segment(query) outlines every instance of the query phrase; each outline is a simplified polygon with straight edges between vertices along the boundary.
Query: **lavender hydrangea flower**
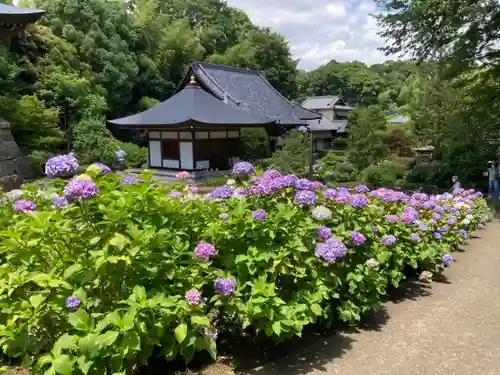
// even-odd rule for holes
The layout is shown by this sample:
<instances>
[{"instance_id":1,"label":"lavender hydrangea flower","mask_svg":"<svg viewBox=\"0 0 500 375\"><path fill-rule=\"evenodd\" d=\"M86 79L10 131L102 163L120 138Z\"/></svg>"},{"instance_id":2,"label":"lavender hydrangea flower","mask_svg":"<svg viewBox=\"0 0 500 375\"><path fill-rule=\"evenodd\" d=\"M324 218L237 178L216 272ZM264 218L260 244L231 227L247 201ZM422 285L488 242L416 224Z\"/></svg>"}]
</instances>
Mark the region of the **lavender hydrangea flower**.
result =
<instances>
[{"instance_id":1,"label":"lavender hydrangea flower","mask_svg":"<svg viewBox=\"0 0 500 375\"><path fill-rule=\"evenodd\" d=\"M330 228L323 226L321 226L316 229L317 234L320 239L325 240L329 239L332 235L332 232Z\"/></svg>"},{"instance_id":2,"label":"lavender hydrangea flower","mask_svg":"<svg viewBox=\"0 0 500 375\"><path fill-rule=\"evenodd\" d=\"M316 202L316 195L314 192L307 190L301 190L296 192L294 200L294 203L299 206L307 206L314 205Z\"/></svg>"},{"instance_id":3,"label":"lavender hydrangea flower","mask_svg":"<svg viewBox=\"0 0 500 375\"><path fill-rule=\"evenodd\" d=\"M66 197L62 196L54 199L53 200L53 206L56 208L63 208L67 207L69 203Z\"/></svg>"},{"instance_id":4,"label":"lavender hydrangea flower","mask_svg":"<svg viewBox=\"0 0 500 375\"><path fill-rule=\"evenodd\" d=\"M242 161L244 162L239 162L234 165L233 168L233 172L237 175L247 175L254 174L255 172L253 165L251 163Z\"/></svg>"},{"instance_id":5,"label":"lavender hydrangea flower","mask_svg":"<svg viewBox=\"0 0 500 375\"><path fill-rule=\"evenodd\" d=\"M277 178L282 177L282 175L279 171L270 169L264 172L263 177L265 179L273 179Z\"/></svg>"},{"instance_id":6,"label":"lavender hydrangea flower","mask_svg":"<svg viewBox=\"0 0 500 375\"><path fill-rule=\"evenodd\" d=\"M65 155L59 155L51 158L46 162L45 167L45 173L49 178L58 177L64 177L73 176L77 171L79 167L78 161L73 153Z\"/></svg>"},{"instance_id":7,"label":"lavender hydrangea flower","mask_svg":"<svg viewBox=\"0 0 500 375\"><path fill-rule=\"evenodd\" d=\"M393 223L399 221L399 217L396 215L391 215L393 214L389 215L389 214L385 216L386 220L390 223Z\"/></svg>"},{"instance_id":8,"label":"lavender hydrangea flower","mask_svg":"<svg viewBox=\"0 0 500 375\"><path fill-rule=\"evenodd\" d=\"M215 290L219 295L224 296L229 296L233 294L235 290L236 284L235 280L232 278L219 278L214 281L214 282L213 286Z\"/></svg>"},{"instance_id":9,"label":"lavender hydrangea flower","mask_svg":"<svg viewBox=\"0 0 500 375\"><path fill-rule=\"evenodd\" d=\"M325 190L324 190L323 194L325 198L332 200L334 200L335 199L337 195L337 191L334 189L329 188Z\"/></svg>"},{"instance_id":10,"label":"lavender hydrangea flower","mask_svg":"<svg viewBox=\"0 0 500 375\"><path fill-rule=\"evenodd\" d=\"M466 230L464 229L460 229L459 233L462 238L466 239L468 238L468 234Z\"/></svg>"},{"instance_id":11,"label":"lavender hydrangea flower","mask_svg":"<svg viewBox=\"0 0 500 375\"><path fill-rule=\"evenodd\" d=\"M438 232L435 232L433 235L433 237L437 239L441 239L442 238L442 234Z\"/></svg>"},{"instance_id":12,"label":"lavender hydrangea flower","mask_svg":"<svg viewBox=\"0 0 500 375\"><path fill-rule=\"evenodd\" d=\"M75 296L71 296L67 298L65 302L66 306L70 311L74 311L78 308L81 303L81 301Z\"/></svg>"},{"instance_id":13,"label":"lavender hydrangea flower","mask_svg":"<svg viewBox=\"0 0 500 375\"><path fill-rule=\"evenodd\" d=\"M366 238L362 233L358 232L351 232L350 234L350 238L352 242L355 246L361 246L366 242Z\"/></svg>"},{"instance_id":14,"label":"lavender hydrangea flower","mask_svg":"<svg viewBox=\"0 0 500 375\"><path fill-rule=\"evenodd\" d=\"M27 200L18 200L14 202L13 207L16 212L22 212L24 213L31 212L35 211L37 207L35 203L33 201Z\"/></svg>"},{"instance_id":15,"label":"lavender hydrangea flower","mask_svg":"<svg viewBox=\"0 0 500 375\"><path fill-rule=\"evenodd\" d=\"M359 193L364 193L369 192L369 188L365 185L358 185L355 187L355 191Z\"/></svg>"},{"instance_id":16,"label":"lavender hydrangea flower","mask_svg":"<svg viewBox=\"0 0 500 375\"><path fill-rule=\"evenodd\" d=\"M137 181L138 180L133 177L132 177L128 176L130 177L126 177L122 179L121 178L121 183L125 185L132 185L136 183Z\"/></svg>"},{"instance_id":17,"label":"lavender hydrangea flower","mask_svg":"<svg viewBox=\"0 0 500 375\"><path fill-rule=\"evenodd\" d=\"M372 226L372 232L375 233L379 233L379 228L376 226Z\"/></svg>"},{"instance_id":18,"label":"lavender hydrangea flower","mask_svg":"<svg viewBox=\"0 0 500 375\"><path fill-rule=\"evenodd\" d=\"M87 180L79 180L73 179L63 188L64 196L69 200L78 198L82 198L86 200L99 195L99 189L93 181Z\"/></svg>"},{"instance_id":19,"label":"lavender hydrangea flower","mask_svg":"<svg viewBox=\"0 0 500 375\"><path fill-rule=\"evenodd\" d=\"M424 232L428 231L428 226L426 224L422 223L418 226L419 231Z\"/></svg>"},{"instance_id":20,"label":"lavender hydrangea flower","mask_svg":"<svg viewBox=\"0 0 500 375\"><path fill-rule=\"evenodd\" d=\"M191 289L185 293L185 298L189 305L196 306L194 305L199 305L201 302L202 293L195 289Z\"/></svg>"},{"instance_id":21,"label":"lavender hydrangea flower","mask_svg":"<svg viewBox=\"0 0 500 375\"><path fill-rule=\"evenodd\" d=\"M362 194L355 194L351 196L349 202L352 207L361 208L366 208L368 204L367 198Z\"/></svg>"},{"instance_id":22,"label":"lavender hydrangea flower","mask_svg":"<svg viewBox=\"0 0 500 375\"><path fill-rule=\"evenodd\" d=\"M294 185L296 189L301 190L308 190L312 189L312 182L309 180L304 178L297 181L296 181Z\"/></svg>"},{"instance_id":23,"label":"lavender hydrangea flower","mask_svg":"<svg viewBox=\"0 0 500 375\"><path fill-rule=\"evenodd\" d=\"M447 254L444 254L441 259L444 266L449 266L454 263L454 259L451 255Z\"/></svg>"},{"instance_id":24,"label":"lavender hydrangea flower","mask_svg":"<svg viewBox=\"0 0 500 375\"><path fill-rule=\"evenodd\" d=\"M98 162L91 164L100 168L102 173L105 174L111 173L112 172L111 168L104 164L99 162Z\"/></svg>"},{"instance_id":25,"label":"lavender hydrangea flower","mask_svg":"<svg viewBox=\"0 0 500 375\"><path fill-rule=\"evenodd\" d=\"M344 243L343 243L336 238L332 237L325 243L318 244L316 247L315 256L319 259L321 259L329 263L333 263L345 257L347 253L347 248Z\"/></svg>"},{"instance_id":26,"label":"lavender hydrangea flower","mask_svg":"<svg viewBox=\"0 0 500 375\"><path fill-rule=\"evenodd\" d=\"M252 218L257 221L263 221L267 219L268 215L266 211L261 209L257 210L252 213Z\"/></svg>"},{"instance_id":27,"label":"lavender hydrangea flower","mask_svg":"<svg viewBox=\"0 0 500 375\"><path fill-rule=\"evenodd\" d=\"M195 251L196 256L203 260L208 260L212 257L216 256L218 252L215 246L205 241L202 241L197 244Z\"/></svg>"},{"instance_id":28,"label":"lavender hydrangea flower","mask_svg":"<svg viewBox=\"0 0 500 375\"><path fill-rule=\"evenodd\" d=\"M222 198L228 198L232 196L233 196L234 190L233 186L227 185L223 185L225 186L218 187L211 192L210 195L211 198L219 199Z\"/></svg>"},{"instance_id":29,"label":"lavender hydrangea flower","mask_svg":"<svg viewBox=\"0 0 500 375\"><path fill-rule=\"evenodd\" d=\"M324 206L318 206L317 208L316 206L312 212L312 217L317 220L327 220L331 218L332 216L332 211L326 207Z\"/></svg>"},{"instance_id":30,"label":"lavender hydrangea flower","mask_svg":"<svg viewBox=\"0 0 500 375\"><path fill-rule=\"evenodd\" d=\"M395 236L393 235L384 235L382 238L382 243L387 246L393 246L396 242L397 241Z\"/></svg>"}]
</instances>

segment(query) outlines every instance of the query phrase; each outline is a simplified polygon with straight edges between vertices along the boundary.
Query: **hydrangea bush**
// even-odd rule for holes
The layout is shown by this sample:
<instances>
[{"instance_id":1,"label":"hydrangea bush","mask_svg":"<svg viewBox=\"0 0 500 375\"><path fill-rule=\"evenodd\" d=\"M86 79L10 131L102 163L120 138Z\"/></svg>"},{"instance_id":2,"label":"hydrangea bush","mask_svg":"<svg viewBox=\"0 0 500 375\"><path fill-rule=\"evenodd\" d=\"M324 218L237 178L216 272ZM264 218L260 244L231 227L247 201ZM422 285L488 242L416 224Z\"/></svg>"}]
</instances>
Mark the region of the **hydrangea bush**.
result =
<instances>
[{"instance_id":1,"label":"hydrangea bush","mask_svg":"<svg viewBox=\"0 0 500 375\"><path fill-rule=\"evenodd\" d=\"M24 364L42 373L122 374L130 366L147 362L156 346L169 361L181 354L188 362L197 351L207 350L215 358L218 333L222 330L261 332L280 341L299 335L307 324L340 320L354 325L364 315L377 310L389 286L398 287L404 278L404 269L410 267L421 273L420 280L430 280L433 274L453 264L452 252L475 230L485 225L489 211L480 193L460 189L445 195L408 194L388 189L370 190L366 187L325 189L321 184L272 171L217 188L208 195L182 183L168 187L157 185L147 173L138 178L124 178L99 165L90 167L85 174L66 181L55 179L48 185L29 185L9 199L5 197L0 205L0 344L6 356L22 359ZM254 174L252 165L242 164L233 169L238 176Z\"/></svg>"}]
</instances>

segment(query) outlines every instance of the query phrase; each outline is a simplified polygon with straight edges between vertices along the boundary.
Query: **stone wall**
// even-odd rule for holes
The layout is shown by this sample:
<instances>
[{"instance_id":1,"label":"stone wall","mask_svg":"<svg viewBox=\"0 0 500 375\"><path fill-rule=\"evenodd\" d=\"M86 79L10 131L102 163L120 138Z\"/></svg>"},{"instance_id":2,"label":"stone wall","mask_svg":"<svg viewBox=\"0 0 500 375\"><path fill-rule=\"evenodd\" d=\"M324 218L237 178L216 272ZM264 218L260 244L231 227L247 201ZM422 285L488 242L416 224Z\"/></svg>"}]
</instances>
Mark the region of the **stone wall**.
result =
<instances>
[{"instance_id":1,"label":"stone wall","mask_svg":"<svg viewBox=\"0 0 500 375\"><path fill-rule=\"evenodd\" d=\"M22 153L15 141L10 131L10 124L4 120L0 119L0 190L2 187L4 191L9 191L13 189L19 188L25 179L34 178L33 172L30 167L27 159Z\"/></svg>"}]
</instances>

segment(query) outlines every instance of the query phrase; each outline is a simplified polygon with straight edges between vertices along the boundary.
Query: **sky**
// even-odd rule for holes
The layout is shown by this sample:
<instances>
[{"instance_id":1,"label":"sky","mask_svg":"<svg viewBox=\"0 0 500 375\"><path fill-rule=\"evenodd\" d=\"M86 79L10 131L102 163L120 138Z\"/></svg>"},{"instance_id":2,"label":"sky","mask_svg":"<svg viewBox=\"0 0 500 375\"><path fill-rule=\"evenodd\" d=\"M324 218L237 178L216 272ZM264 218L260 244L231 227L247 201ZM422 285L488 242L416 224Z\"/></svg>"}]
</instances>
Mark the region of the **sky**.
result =
<instances>
[{"instance_id":1,"label":"sky","mask_svg":"<svg viewBox=\"0 0 500 375\"><path fill-rule=\"evenodd\" d=\"M299 60L299 67L308 70L313 69L333 59L340 61L360 61L370 64L381 62L396 57L388 56L376 49L384 45L384 40L376 34L379 28L374 18L369 15L376 10L374 0L227 0L228 5L241 9L246 12L255 24L269 27L285 36L290 44L294 57Z\"/></svg>"}]
</instances>

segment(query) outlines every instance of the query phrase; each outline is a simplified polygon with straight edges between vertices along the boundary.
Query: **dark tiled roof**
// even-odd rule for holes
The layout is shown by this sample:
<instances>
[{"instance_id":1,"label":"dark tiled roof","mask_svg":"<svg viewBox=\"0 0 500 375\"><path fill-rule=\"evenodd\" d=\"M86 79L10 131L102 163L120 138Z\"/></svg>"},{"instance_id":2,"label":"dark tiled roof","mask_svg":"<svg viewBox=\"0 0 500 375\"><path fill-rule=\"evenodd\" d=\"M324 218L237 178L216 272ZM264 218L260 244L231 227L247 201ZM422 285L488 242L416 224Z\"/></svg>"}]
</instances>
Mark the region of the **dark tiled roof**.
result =
<instances>
[{"instance_id":1,"label":"dark tiled roof","mask_svg":"<svg viewBox=\"0 0 500 375\"><path fill-rule=\"evenodd\" d=\"M256 125L261 126L271 124L274 122L268 118L254 113L243 111L225 103L206 91L196 83L189 83L186 87L165 101L145 111L131 116L109 121L110 124L128 127L150 127L170 125L181 125L193 123L204 125Z\"/></svg>"},{"instance_id":2,"label":"dark tiled roof","mask_svg":"<svg viewBox=\"0 0 500 375\"><path fill-rule=\"evenodd\" d=\"M345 133L347 126L347 120L330 120L324 117L319 120L312 120L308 121L310 131L335 131L338 133Z\"/></svg>"},{"instance_id":3,"label":"dark tiled roof","mask_svg":"<svg viewBox=\"0 0 500 375\"><path fill-rule=\"evenodd\" d=\"M275 89L271 85L260 72L242 68L239 68L216 64L192 62L188 74L188 78L191 74L195 75L199 82L217 97L221 99L226 98L228 103L238 108L246 111L264 116L275 121L280 125L304 125L306 120L320 118L320 115L316 114L290 102Z\"/></svg>"},{"instance_id":4,"label":"dark tiled roof","mask_svg":"<svg viewBox=\"0 0 500 375\"><path fill-rule=\"evenodd\" d=\"M14 6L4 4L0 3L0 24L19 25L24 25L36 21L44 14L44 10L22 8Z\"/></svg>"}]
</instances>

